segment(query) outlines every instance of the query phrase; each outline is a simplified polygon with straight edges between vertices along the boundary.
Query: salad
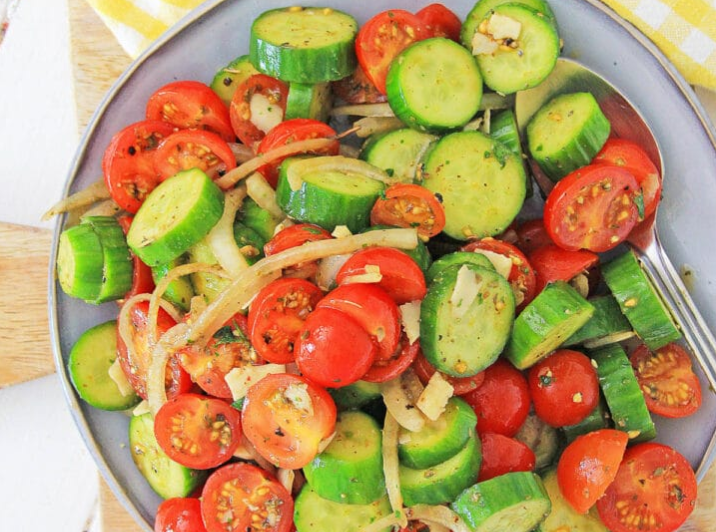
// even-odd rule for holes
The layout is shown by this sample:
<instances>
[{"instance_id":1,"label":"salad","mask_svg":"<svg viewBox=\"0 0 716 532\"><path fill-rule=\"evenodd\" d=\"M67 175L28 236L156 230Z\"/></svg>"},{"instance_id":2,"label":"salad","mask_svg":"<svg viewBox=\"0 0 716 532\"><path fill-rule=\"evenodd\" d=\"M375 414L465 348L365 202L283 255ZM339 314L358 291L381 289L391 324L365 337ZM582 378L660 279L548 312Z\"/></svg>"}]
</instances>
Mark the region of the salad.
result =
<instances>
[{"instance_id":1,"label":"salad","mask_svg":"<svg viewBox=\"0 0 716 532\"><path fill-rule=\"evenodd\" d=\"M657 209L661 183L657 169L639 146L610 136L610 125L590 93L571 93L554 98L534 116L521 140L511 107L511 94L540 84L554 67L560 52L558 25L543 0L517 3L481 0L463 21L439 3L416 12L384 10L359 28L351 14L329 8L297 7L268 10L252 24L250 52L219 71L211 84L186 79L159 87L146 103L146 118L116 133L102 159L104 180L68 200L58 211L73 209L107 198L61 234L57 275L64 292L93 304L120 301L119 316L84 333L69 354L69 373L80 397L98 408L131 412L128 451L152 488L164 499L157 512L155 530L348 530L629 530L676 530L693 509L697 483L688 462L675 450L656 442L652 414L683 418L699 408L701 391L688 354L675 342L681 335L631 252L618 249ZM522 157L530 157L552 182L550 192L534 190ZM528 218L524 206L546 195L543 218Z\"/></svg>"}]
</instances>

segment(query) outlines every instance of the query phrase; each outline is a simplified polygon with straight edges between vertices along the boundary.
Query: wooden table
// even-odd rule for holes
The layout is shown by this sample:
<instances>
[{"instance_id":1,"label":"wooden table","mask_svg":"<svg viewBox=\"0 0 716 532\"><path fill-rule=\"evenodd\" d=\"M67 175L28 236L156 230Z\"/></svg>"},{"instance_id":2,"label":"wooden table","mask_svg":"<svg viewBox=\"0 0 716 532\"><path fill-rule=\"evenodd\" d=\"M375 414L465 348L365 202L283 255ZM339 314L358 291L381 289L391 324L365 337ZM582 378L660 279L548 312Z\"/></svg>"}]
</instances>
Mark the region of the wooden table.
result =
<instances>
[{"instance_id":1,"label":"wooden table","mask_svg":"<svg viewBox=\"0 0 716 532\"><path fill-rule=\"evenodd\" d=\"M0 328L0 351L5 359L0 377L0 388L46 375L55 372L48 332L49 328L46 301L47 276L51 238L50 231L0 222ZM78 121L83 130L107 90L131 61L101 21L84 0L68 0L69 7L71 43ZM716 532L716 465L710 469L700 487L697 508L680 532ZM138 532L141 530L115 498L105 483L100 481L100 507L103 532ZM27 292L27 286L38 287L35 292ZM24 303L20 306L16 305L17 300Z\"/></svg>"}]
</instances>

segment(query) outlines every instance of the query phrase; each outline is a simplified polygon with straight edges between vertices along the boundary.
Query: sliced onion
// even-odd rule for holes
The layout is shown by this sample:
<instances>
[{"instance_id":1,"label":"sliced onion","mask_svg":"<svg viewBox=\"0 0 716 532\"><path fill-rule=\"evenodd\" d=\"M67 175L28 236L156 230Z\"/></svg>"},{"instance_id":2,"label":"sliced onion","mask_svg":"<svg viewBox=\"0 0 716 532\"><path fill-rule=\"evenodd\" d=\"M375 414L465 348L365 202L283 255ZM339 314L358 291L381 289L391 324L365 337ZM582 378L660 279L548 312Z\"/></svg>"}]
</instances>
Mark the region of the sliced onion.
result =
<instances>
[{"instance_id":1,"label":"sliced onion","mask_svg":"<svg viewBox=\"0 0 716 532\"><path fill-rule=\"evenodd\" d=\"M356 174L388 184L396 182L396 178L391 178L384 170L362 160L338 155L333 155L329 156L318 156L295 161L287 170L286 178L291 189L295 191L300 189L303 181L302 176L310 173L319 172L337 172L347 174Z\"/></svg>"},{"instance_id":2,"label":"sliced onion","mask_svg":"<svg viewBox=\"0 0 716 532\"><path fill-rule=\"evenodd\" d=\"M381 390L386 408L399 425L413 432L417 432L422 429L426 421L420 410L416 408L415 402L419 394L415 396L411 393L409 393L402 375L401 376L386 382L381 385Z\"/></svg>"},{"instance_id":3,"label":"sliced onion","mask_svg":"<svg viewBox=\"0 0 716 532\"><path fill-rule=\"evenodd\" d=\"M248 196L255 201L258 206L267 211L275 217L279 219L283 218L285 214L276 201L276 196L275 191L261 173L255 172L246 181L246 188Z\"/></svg>"},{"instance_id":4,"label":"sliced onion","mask_svg":"<svg viewBox=\"0 0 716 532\"><path fill-rule=\"evenodd\" d=\"M295 479L295 471L289 469L279 468L276 473L276 477L280 484L290 493L292 492Z\"/></svg>"},{"instance_id":5,"label":"sliced onion","mask_svg":"<svg viewBox=\"0 0 716 532\"><path fill-rule=\"evenodd\" d=\"M383 469L388 497L394 514L400 518L399 524L403 527L407 525L407 519L405 515L403 506L404 502L400 488L398 446L398 442L400 427L397 421L388 410L386 414L384 423L382 445Z\"/></svg>"},{"instance_id":6,"label":"sliced onion","mask_svg":"<svg viewBox=\"0 0 716 532\"><path fill-rule=\"evenodd\" d=\"M255 157L256 155L252 148L246 145L238 143L228 143L236 160L240 164L245 162Z\"/></svg>"},{"instance_id":7,"label":"sliced onion","mask_svg":"<svg viewBox=\"0 0 716 532\"><path fill-rule=\"evenodd\" d=\"M103 177L83 189L61 200L51 207L42 217L43 222L48 220L54 216L60 214L93 204L98 201L111 198Z\"/></svg>"},{"instance_id":8,"label":"sliced onion","mask_svg":"<svg viewBox=\"0 0 716 532\"><path fill-rule=\"evenodd\" d=\"M233 278L240 272L250 266L241 251L234 236L234 222L238 211L246 195L246 187L238 187L225 193L224 210L222 216L205 238L220 266Z\"/></svg>"},{"instance_id":9,"label":"sliced onion","mask_svg":"<svg viewBox=\"0 0 716 532\"><path fill-rule=\"evenodd\" d=\"M399 119L395 117L366 117L355 122L354 125L358 127L356 135L361 138L365 138L375 133L380 133L405 127L405 124Z\"/></svg>"},{"instance_id":10,"label":"sliced onion","mask_svg":"<svg viewBox=\"0 0 716 532\"><path fill-rule=\"evenodd\" d=\"M169 359L174 351L174 347L179 339L183 337L186 333L187 323L180 322L164 333L160 339L152 346L151 353L152 358L147 373L147 400L151 412L154 416L167 400L166 391L166 367Z\"/></svg>"},{"instance_id":11,"label":"sliced onion","mask_svg":"<svg viewBox=\"0 0 716 532\"><path fill-rule=\"evenodd\" d=\"M120 206L112 199L108 199L98 203L86 211L82 214L82 218L90 216L114 216L122 210Z\"/></svg>"},{"instance_id":12,"label":"sliced onion","mask_svg":"<svg viewBox=\"0 0 716 532\"><path fill-rule=\"evenodd\" d=\"M336 276L339 270L352 255L353 254L342 254L328 257L321 260L318 266L315 276L315 280L318 287L325 291L328 291L334 287Z\"/></svg>"},{"instance_id":13,"label":"sliced onion","mask_svg":"<svg viewBox=\"0 0 716 532\"><path fill-rule=\"evenodd\" d=\"M388 103L372 103L370 104L360 104L340 106L333 108L330 114L334 116L350 116L373 117L394 117L395 114Z\"/></svg>"},{"instance_id":14,"label":"sliced onion","mask_svg":"<svg viewBox=\"0 0 716 532\"><path fill-rule=\"evenodd\" d=\"M383 532L384 530L397 525L404 526L400 523L407 523L403 513L390 512L391 513L381 518L362 528L360 532Z\"/></svg>"},{"instance_id":15,"label":"sliced onion","mask_svg":"<svg viewBox=\"0 0 716 532\"><path fill-rule=\"evenodd\" d=\"M467 526L458 515L446 506L438 505L433 506L422 504L418 504L405 509L410 520L418 520L426 522L439 524L454 532L471 532Z\"/></svg>"}]
</instances>

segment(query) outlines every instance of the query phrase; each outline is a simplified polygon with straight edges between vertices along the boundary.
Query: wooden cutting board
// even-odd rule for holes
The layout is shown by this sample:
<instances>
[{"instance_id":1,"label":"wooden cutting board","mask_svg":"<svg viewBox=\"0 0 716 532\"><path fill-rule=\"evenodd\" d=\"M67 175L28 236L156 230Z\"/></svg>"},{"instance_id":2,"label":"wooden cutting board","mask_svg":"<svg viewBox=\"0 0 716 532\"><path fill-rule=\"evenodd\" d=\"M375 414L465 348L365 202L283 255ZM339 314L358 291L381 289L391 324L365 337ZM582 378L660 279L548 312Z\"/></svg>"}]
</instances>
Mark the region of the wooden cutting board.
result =
<instances>
[{"instance_id":1,"label":"wooden cutting board","mask_svg":"<svg viewBox=\"0 0 716 532\"><path fill-rule=\"evenodd\" d=\"M0 372L0 387L22 382L55 372L48 334L48 319L46 303L46 290L51 236L50 231L0 222L0 351L3 355L3 363ZM68 0L72 54L78 122L82 131L107 90L131 61L99 18L84 0ZM701 486L697 507L690 519L682 528L681 532L716 532L716 466L713 466ZM100 518L103 532L140 532L139 527L116 500L105 483L100 482ZM28 287L36 287L36 291L28 292Z\"/></svg>"}]
</instances>

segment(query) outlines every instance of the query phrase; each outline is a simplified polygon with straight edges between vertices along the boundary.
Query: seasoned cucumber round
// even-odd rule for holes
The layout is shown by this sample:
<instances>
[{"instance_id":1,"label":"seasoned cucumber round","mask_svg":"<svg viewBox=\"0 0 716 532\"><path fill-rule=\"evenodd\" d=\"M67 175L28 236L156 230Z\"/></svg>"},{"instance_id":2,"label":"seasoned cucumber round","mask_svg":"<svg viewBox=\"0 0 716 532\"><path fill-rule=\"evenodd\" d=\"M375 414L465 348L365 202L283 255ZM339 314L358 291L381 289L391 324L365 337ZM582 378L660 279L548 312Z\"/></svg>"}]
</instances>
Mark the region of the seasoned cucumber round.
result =
<instances>
[{"instance_id":1,"label":"seasoned cucumber round","mask_svg":"<svg viewBox=\"0 0 716 532\"><path fill-rule=\"evenodd\" d=\"M387 96L389 104L396 116L410 127L420 130L440 132L464 126L478 111L482 95L482 78L474 58L465 48L447 38L432 38L415 43L407 48L392 62L386 81Z\"/></svg>"},{"instance_id":2,"label":"seasoned cucumber round","mask_svg":"<svg viewBox=\"0 0 716 532\"><path fill-rule=\"evenodd\" d=\"M304 83L291 83L289 89L284 116L284 120L299 118L305 118L327 122L332 104L330 83L302 84Z\"/></svg>"},{"instance_id":3,"label":"seasoned cucumber round","mask_svg":"<svg viewBox=\"0 0 716 532\"><path fill-rule=\"evenodd\" d=\"M93 327L84 332L71 349L68 362L68 366L71 380L80 397L91 405L99 409L111 411L126 410L138 404L141 399L135 392L123 394L116 382L110 376L110 369L117 358L117 326L116 321L112 320Z\"/></svg>"},{"instance_id":4,"label":"seasoned cucumber round","mask_svg":"<svg viewBox=\"0 0 716 532\"><path fill-rule=\"evenodd\" d=\"M564 426L560 428L566 439L567 443L574 441L577 437L588 433L597 430L610 427L610 415L604 399L600 397L600 400L590 414L577 424Z\"/></svg>"},{"instance_id":5,"label":"seasoned cucumber round","mask_svg":"<svg viewBox=\"0 0 716 532\"><path fill-rule=\"evenodd\" d=\"M463 377L477 374L494 362L502 351L509 337L514 319L515 305L513 292L509 283L496 271L469 264L450 266L434 279L421 305L420 336L423 353L430 363L442 372L455 377Z\"/></svg>"},{"instance_id":6,"label":"seasoned cucumber round","mask_svg":"<svg viewBox=\"0 0 716 532\"><path fill-rule=\"evenodd\" d=\"M193 289L195 295L200 295L209 303L214 301L218 296L230 283L229 279L204 271L198 271L191 274L190 278ZM189 263L219 264L206 238L198 242L189 248L187 254Z\"/></svg>"},{"instance_id":7,"label":"seasoned cucumber round","mask_svg":"<svg viewBox=\"0 0 716 532\"><path fill-rule=\"evenodd\" d=\"M381 430L375 420L367 414L359 411L348 411L340 414L336 423L335 436L326 449L314 458L303 470L312 489L320 496L331 501L346 504L369 504L384 495L386 491L383 470Z\"/></svg>"},{"instance_id":8,"label":"seasoned cucumber round","mask_svg":"<svg viewBox=\"0 0 716 532\"><path fill-rule=\"evenodd\" d=\"M441 138L427 153L423 167L423 186L442 197L447 222L444 231L448 236L460 240L465 240L472 237L479 238L500 234L513 221L523 204L526 193L526 174L521 160L502 144L477 131L463 131L449 134Z\"/></svg>"},{"instance_id":9,"label":"seasoned cucumber round","mask_svg":"<svg viewBox=\"0 0 716 532\"><path fill-rule=\"evenodd\" d=\"M382 169L394 179L400 182L411 183L415 181L418 167L429 146L438 138L434 135L409 128L401 128L394 130L377 134L370 137L361 150L360 158Z\"/></svg>"},{"instance_id":10,"label":"seasoned cucumber round","mask_svg":"<svg viewBox=\"0 0 716 532\"><path fill-rule=\"evenodd\" d=\"M340 522L340 532L361 532L365 527L381 518L390 514L392 510L387 495L384 496L369 504L364 505L358 504L345 504L337 503L321 497L312 489L310 485L306 483L295 501L294 522L297 532L334 532ZM387 527L382 532L390 532L391 527Z\"/></svg>"},{"instance_id":11,"label":"seasoned cucumber round","mask_svg":"<svg viewBox=\"0 0 716 532\"><path fill-rule=\"evenodd\" d=\"M233 60L225 67L220 69L215 75L210 85L211 89L218 95L227 106L230 104L236 89L240 84L251 76L259 73L251 62L248 55L242 55Z\"/></svg>"},{"instance_id":12,"label":"seasoned cucumber round","mask_svg":"<svg viewBox=\"0 0 716 532\"><path fill-rule=\"evenodd\" d=\"M224 194L205 173L198 169L191 169L179 173L163 182L151 192L136 214L127 236L127 242L134 253L149 267L169 262L178 257L207 235L223 214Z\"/></svg>"},{"instance_id":13,"label":"seasoned cucumber round","mask_svg":"<svg viewBox=\"0 0 716 532\"><path fill-rule=\"evenodd\" d=\"M284 81L313 84L342 79L351 74L356 66L354 42L358 27L354 18L344 12L329 8L293 6L266 11L252 23L250 41L250 58L255 67L263 73Z\"/></svg>"},{"instance_id":14,"label":"seasoned cucumber round","mask_svg":"<svg viewBox=\"0 0 716 532\"><path fill-rule=\"evenodd\" d=\"M102 245L103 267L103 279L100 291L96 299L90 302L97 304L122 298L131 288L133 280L133 262L129 250L124 232L115 218L110 216L91 216L83 219L82 223L90 225L98 236Z\"/></svg>"},{"instance_id":15,"label":"seasoned cucumber round","mask_svg":"<svg viewBox=\"0 0 716 532\"><path fill-rule=\"evenodd\" d=\"M335 403L338 410L343 411L361 408L374 400L381 398L380 385L375 383L360 380L346 386L339 388L329 388L328 390Z\"/></svg>"},{"instance_id":16,"label":"seasoned cucumber round","mask_svg":"<svg viewBox=\"0 0 716 532\"><path fill-rule=\"evenodd\" d=\"M273 236L277 227L281 220L277 218L268 211L262 208L251 198L247 197L242 204L240 211L237 214L237 221L256 232L264 241L268 242Z\"/></svg>"},{"instance_id":17,"label":"seasoned cucumber round","mask_svg":"<svg viewBox=\"0 0 716 532\"><path fill-rule=\"evenodd\" d=\"M543 484L551 502L551 509L549 514L541 526L541 532L609 532L598 516L595 505L587 514L581 514L572 508L571 504L566 501L562 495L559 486L557 478L556 469L551 469L542 476Z\"/></svg>"},{"instance_id":18,"label":"seasoned cucumber round","mask_svg":"<svg viewBox=\"0 0 716 532\"><path fill-rule=\"evenodd\" d=\"M565 346L584 344L587 348L598 342L602 345L622 340L633 334L631 325L622 312L615 298L610 295L592 297L588 300L595 310L593 315L585 324L565 341Z\"/></svg>"},{"instance_id":19,"label":"seasoned cucumber round","mask_svg":"<svg viewBox=\"0 0 716 532\"><path fill-rule=\"evenodd\" d=\"M605 143L610 133L610 124L593 95L586 92L579 92L558 95L542 106L527 124L526 135L531 156L550 179L557 181L573 171L590 163Z\"/></svg>"},{"instance_id":20,"label":"seasoned cucumber round","mask_svg":"<svg viewBox=\"0 0 716 532\"><path fill-rule=\"evenodd\" d=\"M461 251L457 251L443 256L433 262L426 274L426 283L430 284L442 272L450 266L460 266L464 264L470 264L491 270L496 270L490 259L485 255L480 253Z\"/></svg>"},{"instance_id":21,"label":"seasoned cucumber round","mask_svg":"<svg viewBox=\"0 0 716 532\"><path fill-rule=\"evenodd\" d=\"M533 9L544 16L548 20L556 27L556 19L552 10L546 1L542 0L479 0L468 14L465 19L462 26L460 36L461 41L465 47L472 50L472 43L474 35L482 21L489 15L491 10L500 5L508 3L524 5Z\"/></svg>"},{"instance_id":22,"label":"seasoned cucumber round","mask_svg":"<svg viewBox=\"0 0 716 532\"><path fill-rule=\"evenodd\" d=\"M189 311L191 299L196 295L190 276L182 276L171 281L167 287L162 297L185 312ZM161 264L152 268L152 277L156 285L167 275L169 271L187 262L187 257L183 255L165 264Z\"/></svg>"},{"instance_id":23,"label":"seasoned cucumber round","mask_svg":"<svg viewBox=\"0 0 716 532\"><path fill-rule=\"evenodd\" d=\"M98 236L90 225L81 224L65 230L61 233L59 241L57 262L58 278L61 287L65 293L71 296L85 300L95 300L101 292L103 280L103 259L102 246Z\"/></svg>"}]
</instances>

